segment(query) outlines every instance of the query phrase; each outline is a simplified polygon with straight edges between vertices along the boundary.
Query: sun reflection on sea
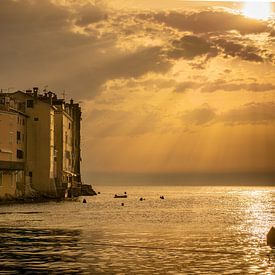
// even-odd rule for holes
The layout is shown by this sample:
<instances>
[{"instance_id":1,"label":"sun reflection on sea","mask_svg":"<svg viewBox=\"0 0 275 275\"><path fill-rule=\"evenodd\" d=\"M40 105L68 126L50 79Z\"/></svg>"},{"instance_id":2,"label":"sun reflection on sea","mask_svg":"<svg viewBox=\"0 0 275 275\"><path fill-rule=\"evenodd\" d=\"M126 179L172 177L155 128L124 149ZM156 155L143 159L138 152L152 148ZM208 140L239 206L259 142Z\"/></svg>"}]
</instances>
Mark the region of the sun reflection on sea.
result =
<instances>
[{"instance_id":1,"label":"sun reflection on sea","mask_svg":"<svg viewBox=\"0 0 275 275\"><path fill-rule=\"evenodd\" d=\"M247 224L250 225L247 229L254 237L261 238L265 238L265 235L269 227L271 226L272 218L265 208L265 205L271 203L271 199L270 194L262 190L255 190L253 191L251 190L246 192L246 196L248 200L247 203L246 215L245 219L247 220Z\"/></svg>"}]
</instances>

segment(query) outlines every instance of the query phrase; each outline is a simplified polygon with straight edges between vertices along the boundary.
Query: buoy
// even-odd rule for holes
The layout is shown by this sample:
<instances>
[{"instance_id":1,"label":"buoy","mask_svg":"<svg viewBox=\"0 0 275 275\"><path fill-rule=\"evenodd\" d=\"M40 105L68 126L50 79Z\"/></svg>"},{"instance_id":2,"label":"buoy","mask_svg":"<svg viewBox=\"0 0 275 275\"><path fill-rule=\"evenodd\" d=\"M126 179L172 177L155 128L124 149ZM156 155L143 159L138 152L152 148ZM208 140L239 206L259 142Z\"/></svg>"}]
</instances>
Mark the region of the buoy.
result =
<instances>
[{"instance_id":1,"label":"buoy","mask_svg":"<svg viewBox=\"0 0 275 275\"><path fill-rule=\"evenodd\" d=\"M121 203L121 206L124 206L124 203Z\"/></svg>"},{"instance_id":2,"label":"buoy","mask_svg":"<svg viewBox=\"0 0 275 275\"><path fill-rule=\"evenodd\" d=\"M128 192L124 192L125 196L127 193Z\"/></svg>"},{"instance_id":3,"label":"buoy","mask_svg":"<svg viewBox=\"0 0 275 275\"><path fill-rule=\"evenodd\" d=\"M138 200L143 201L143 198L142 197Z\"/></svg>"},{"instance_id":4,"label":"buoy","mask_svg":"<svg viewBox=\"0 0 275 275\"><path fill-rule=\"evenodd\" d=\"M97 193L100 194L100 192Z\"/></svg>"},{"instance_id":5,"label":"buoy","mask_svg":"<svg viewBox=\"0 0 275 275\"><path fill-rule=\"evenodd\" d=\"M164 196L160 196L160 199L164 199Z\"/></svg>"},{"instance_id":6,"label":"buoy","mask_svg":"<svg viewBox=\"0 0 275 275\"><path fill-rule=\"evenodd\" d=\"M275 248L275 228L272 226L267 235L267 246L268 244L271 248Z\"/></svg>"},{"instance_id":7,"label":"buoy","mask_svg":"<svg viewBox=\"0 0 275 275\"><path fill-rule=\"evenodd\" d=\"M84 197L83 202L83 203L87 203L86 199Z\"/></svg>"}]
</instances>

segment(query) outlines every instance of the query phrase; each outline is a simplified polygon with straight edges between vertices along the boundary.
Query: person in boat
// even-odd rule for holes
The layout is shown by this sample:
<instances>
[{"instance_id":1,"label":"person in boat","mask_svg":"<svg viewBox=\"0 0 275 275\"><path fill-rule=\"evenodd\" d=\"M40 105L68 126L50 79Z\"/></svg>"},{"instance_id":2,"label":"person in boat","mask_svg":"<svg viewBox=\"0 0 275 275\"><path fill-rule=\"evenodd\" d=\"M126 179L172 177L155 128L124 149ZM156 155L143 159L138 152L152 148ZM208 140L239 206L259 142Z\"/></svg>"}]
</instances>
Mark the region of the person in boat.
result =
<instances>
[{"instance_id":1,"label":"person in boat","mask_svg":"<svg viewBox=\"0 0 275 275\"><path fill-rule=\"evenodd\" d=\"M275 248L275 228L272 226L267 235L267 246L268 244L271 248Z\"/></svg>"},{"instance_id":2,"label":"person in boat","mask_svg":"<svg viewBox=\"0 0 275 275\"><path fill-rule=\"evenodd\" d=\"M127 194L121 195L116 194L115 193L114 198L127 198Z\"/></svg>"}]
</instances>

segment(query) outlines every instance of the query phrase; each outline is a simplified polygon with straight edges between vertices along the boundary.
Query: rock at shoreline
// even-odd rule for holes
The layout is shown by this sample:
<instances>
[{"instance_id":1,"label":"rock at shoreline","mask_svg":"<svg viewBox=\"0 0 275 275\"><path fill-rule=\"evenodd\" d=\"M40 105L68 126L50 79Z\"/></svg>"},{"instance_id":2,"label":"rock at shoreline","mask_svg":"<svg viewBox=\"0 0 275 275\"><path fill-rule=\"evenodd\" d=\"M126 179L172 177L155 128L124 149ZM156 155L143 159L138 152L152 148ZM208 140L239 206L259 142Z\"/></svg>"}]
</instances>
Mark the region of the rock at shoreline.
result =
<instances>
[{"instance_id":1,"label":"rock at shoreline","mask_svg":"<svg viewBox=\"0 0 275 275\"><path fill-rule=\"evenodd\" d=\"M91 185L87 184L82 184L81 189L81 195L84 196L93 196L98 194L93 190L93 189Z\"/></svg>"}]
</instances>

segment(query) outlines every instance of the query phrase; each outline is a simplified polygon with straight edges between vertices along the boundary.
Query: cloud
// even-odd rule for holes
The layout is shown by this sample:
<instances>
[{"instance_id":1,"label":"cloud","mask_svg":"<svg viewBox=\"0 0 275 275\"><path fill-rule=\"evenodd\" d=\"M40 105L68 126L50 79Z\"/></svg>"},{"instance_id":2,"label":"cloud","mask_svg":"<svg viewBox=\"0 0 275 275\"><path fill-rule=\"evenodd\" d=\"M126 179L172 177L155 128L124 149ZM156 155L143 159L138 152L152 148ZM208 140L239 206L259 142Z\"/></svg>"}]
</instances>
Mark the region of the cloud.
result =
<instances>
[{"instance_id":1,"label":"cloud","mask_svg":"<svg viewBox=\"0 0 275 275\"><path fill-rule=\"evenodd\" d=\"M141 48L136 51L135 52L123 55L117 60L115 60L109 64L109 68L110 72L113 77L119 77L123 76L127 77L137 77L151 71L162 73L166 72L171 66L171 64L163 58L162 51L162 47L147 47L145 48Z\"/></svg>"},{"instance_id":2,"label":"cloud","mask_svg":"<svg viewBox=\"0 0 275 275\"><path fill-rule=\"evenodd\" d=\"M253 41L246 39L242 39L239 37L235 38L233 34L223 38L220 34L215 37L208 36L202 37L194 35L186 35L176 40L172 41L170 49L167 54L170 58L177 59L183 58L186 59L193 59L197 57L204 56L207 58L204 62L219 55L223 55L225 57L231 56L232 57L237 57L243 60L252 62L256 62L273 61L273 54L268 53L268 51L257 46L253 45Z\"/></svg>"},{"instance_id":3,"label":"cloud","mask_svg":"<svg viewBox=\"0 0 275 275\"><path fill-rule=\"evenodd\" d=\"M172 43L173 48L168 54L168 56L173 58L178 59L182 57L188 59L192 59L198 56L205 55L209 53L213 50L210 43L209 43L204 39L200 37L192 35L188 35L184 36L178 40L174 40Z\"/></svg>"},{"instance_id":4,"label":"cloud","mask_svg":"<svg viewBox=\"0 0 275 275\"><path fill-rule=\"evenodd\" d=\"M256 38L249 38L248 34L266 35L272 31L272 29L267 22L261 21L225 11L220 11L211 10L199 12L177 12L173 11L167 12L159 12L152 15L153 19L150 19L163 24L167 26L175 28L183 33L190 32L193 34L184 35L179 39L174 39L171 44L171 49L167 52L168 56L177 59L181 58L190 59L204 55L208 58L202 63L204 63L210 58L216 57L218 54L227 57L237 57L243 60L254 62L262 62L266 61L273 62L274 58L273 54L267 49L267 45L257 43ZM199 64L196 68L204 68L203 64Z\"/></svg>"},{"instance_id":5,"label":"cloud","mask_svg":"<svg viewBox=\"0 0 275 275\"><path fill-rule=\"evenodd\" d=\"M182 116L183 120L187 125L204 126L208 126L214 123L223 123L228 126L233 126L247 124L253 125L256 124L262 125L267 124L274 123L275 119L275 102L271 101L272 102L253 102L247 103L237 108L232 109L226 112L218 113L216 109L207 104L206 103L200 106L190 110L186 111Z\"/></svg>"},{"instance_id":6,"label":"cloud","mask_svg":"<svg viewBox=\"0 0 275 275\"><path fill-rule=\"evenodd\" d=\"M75 79L79 85L85 81L84 86L89 87L90 94L86 91L86 97L93 97L99 93L104 83L105 83L109 80L122 78L136 78L140 77L145 74L150 72L165 73L170 69L172 65L162 57L161 48L159 47L149 47L145 48L140 48L133 52L128 52L124 53L114 49L112 56L108 57L107 59L103 60L96 65L98 66L89 66L85 68L77 75L77 79Z\"/></svg>"},{"instance_id":7,"label":"cloud","mask_svg":"<svg viewBox=\"0 0 275 275\"><path fill-rule=\"evenodd\" d=\"M199 81L192 81L174 82L173 87L174 85L174 92L180 93L185 92L189 90L195 90L199 91L203 93L211 93L219 91L233 92L237 92L241 90L252 92L275 92L275 85L271 83L261 83L254 81L250 82L243 80L231 80L217 79L213 81L207 81L203 82Z\"/></svg>"},{"instance_id":8,"label":"cloud","mask_svg":"<svg viewBox=\"0 0 275 275\"><path fill-rule=\"evenodd\" d=\"M64 7L55 5L50 2L46 0L36 1L25 0L25 1L20 0L18 1L5 0L1 0L0 5L0 27L1 35L5 35L7 36L27 34L32 33L49 32L61 29L63 30L67 28L71 24L67 21L70 15L70 11Z\"/></svg>"},{"instance_id":9,"label":"cloud","mask_svg":"<svg viewBox=\"0 0 275 275\"><path fill-rule=\"evenodd\" d=\"M228 81L221 79L216 79L218 80L201 85L201 91L204 92L215 92L220 90L223 91L235 91L246 90L252 92L274 92L275 90L275 85L271 83L267 83L249 82L244 82L246 81L240 82Z\"/></svg>"},{"instance_id":10,"label":"cloud","mask_svg":"<svg viewBox=\"0 0 275 275\"><path fill-rule=\"evenodd\" d=\"M203 104L203 105L199 107L192 110L186 111L182 117L185 122L189 124L193 124L199 126L204 126L208 124L213 121L217 117L215 109L211 107L207 104Z\"/></svg>"},{"instance_id":11,"label":"cloud","mask_svg":"<svg viewBox=\"0 0 275 275\"><path fill-rule=\"evenodd\" d=\"M197 89L202 86L202 84L198 82L192 81L186 81L178 83L175 85L174 92L179 93L185 92L189 90L192 90Z\"/></svg>"},{"instance_id":12,"label":"cloud","mask_svg":"<svg viewBox=\"0 0 275 275\"><path fill-rule=\"evenodd\" d=\"M77 10L76 16L77 18L75 24L80 26L83 27L88 25L94 23L104 20L107 20L108 17L108 13L105 11L103 6L90 5L86 4L86 5Z\"/></svg>"},{"instance_id":13,"label":"cloud","mask_svg":"<svg viewBox=\"0 0 275 275\"><path fill-rule=\"evenodd\" d=\"M219 11L193 12L155 12L149 11L135 12L111 11L100 1L60 1L38 0L0 0L0 25L1 37L0 56L2 65L0 69L0 82L7 87L16 85L18 89L28 88L33 85L42 87L46 85L55 90L67 90L69 94L76 92L79 98L93 98L103 91L104 85L109 81L116 79L138 79L147 74L153 72L159 75L159 79L169 79L166 74L171 73L178 60L186 59L191 69L199 68L204 69L209 59L217 57L219 53L223 56L237 57L243 60L261 62L273 58L265 49L259 48L245 37L239 38L233 32L227 33L236 27L242 33L255 33L268 30L266 24L262 22L248 19L238 15ZM209 92L221 89L230 90L244 89L254 91L270 91L274 88L272 84L264 84L248 83L244 86L240 83L197 83L193 81L184 81L180 83L174 80L166 83L162 82L163 87L171 85L170 90L181 92L192 89L200 89L204 92ZM56 4L60 2L67 3L63 5Z\"/></svg>"},{"instance_id":14,"label":"cloud","mask_svg":"<svg viewBox=\"0 0 275 275\"><path fill-rule=\"evenodd\" d=\"M58 5L46 0L36 1L27 0L21 1L2 0L0 4L0 24L1 36L0 56L2 63L0 70L0 81L6 85L14 86L13 80L16 79L20 89L34 85L47 85L53 89L77 91L80 98L96 96L101 90L102 85L109 79L139 77L151 71L159 73L164 73L170 69L171 64L164 58L162 48L154 46L138 47L131 51L124 51L117 48L116 44L120 30L116 28L110 30L103 25L99 27L100 35L96 33L98 27L94 27L95 32L81 33L81 28L96 22L108 21L108 10L104 10L100 1L99 6L92 4L71 6L67 5ZM80 27L80 31L74 29L76 25Z\"/></svg>"},{"instance_id":15,"label":"cloud","mask_svg":"<svg viewBox=\"0 0 275 275\"><path fill-rule=\"evenodd\" d=\"M88 37L75 32L73 32L73 12L68 7L56 5L49 1L44 0L38 1L25 0L17 1L4 0L0 2L0 25L1 37L0 54L1 62L6 65L0 67L1 82L8 81L2 78L10 76L10 81L17 79L17 83L24 87L27 82L31 85L41 81L42 77L48 85L47 81L51 82L52 78L57 78L58 76L62 78L60 72L69 73L75 65L76 69L80 64L75 60L78 54L81 63L82 59L83 50L87 50L87 46L93 48L96 42L96 37L92 36ZM67 66L67 61L71 61L71 66ZM59 70L56 74L55 70Z\"/></svg>"},{"instance_id":16,"label":"cloud","mask_svg":"<svg viewBox=\"0 0 275 275\"><path fill-rule=\"evenodd\" d=\"M244 60L258 62L263 62L264 60L261 49L260 49L255 46L248 45L242 44L239 42L229 41L226 39L216 39L215 43L217 47L221 48L222 52L226 56L238 57Z\"/></svg>"},{"instance_id":17,"label":"cloud","mask_svg":"<svg viewBox=\"0 0 275 275\"><path fill-rule=\"evenodd\" d=\"M223 11L219 11L209 10L210 11L192 12L193 13L177 12L173 11L169 12L161 12L154 14L153 18L157 21L178 29L181 31L190 31L195 33L218 32L222 32L235 30L240 32L241 34L245 34L267 32L270 30L266 23L237 14L235 14Z\"/></svg>"},{"instance_id":18,"label":"cloud","mask_svg":"<svg viewBox=\"0 0 275 275\"><path fill-rule=\"evenodd\" d=\"M227 124L227 125L250 124L263 124L274 123L275 119L275 102L262 102L264 103L256 102L251 102L253 103L248 103L244 105L239 108L234 109L220 115L219 117L219 121L221 121Z\"/></svg>"}]
</instances>

